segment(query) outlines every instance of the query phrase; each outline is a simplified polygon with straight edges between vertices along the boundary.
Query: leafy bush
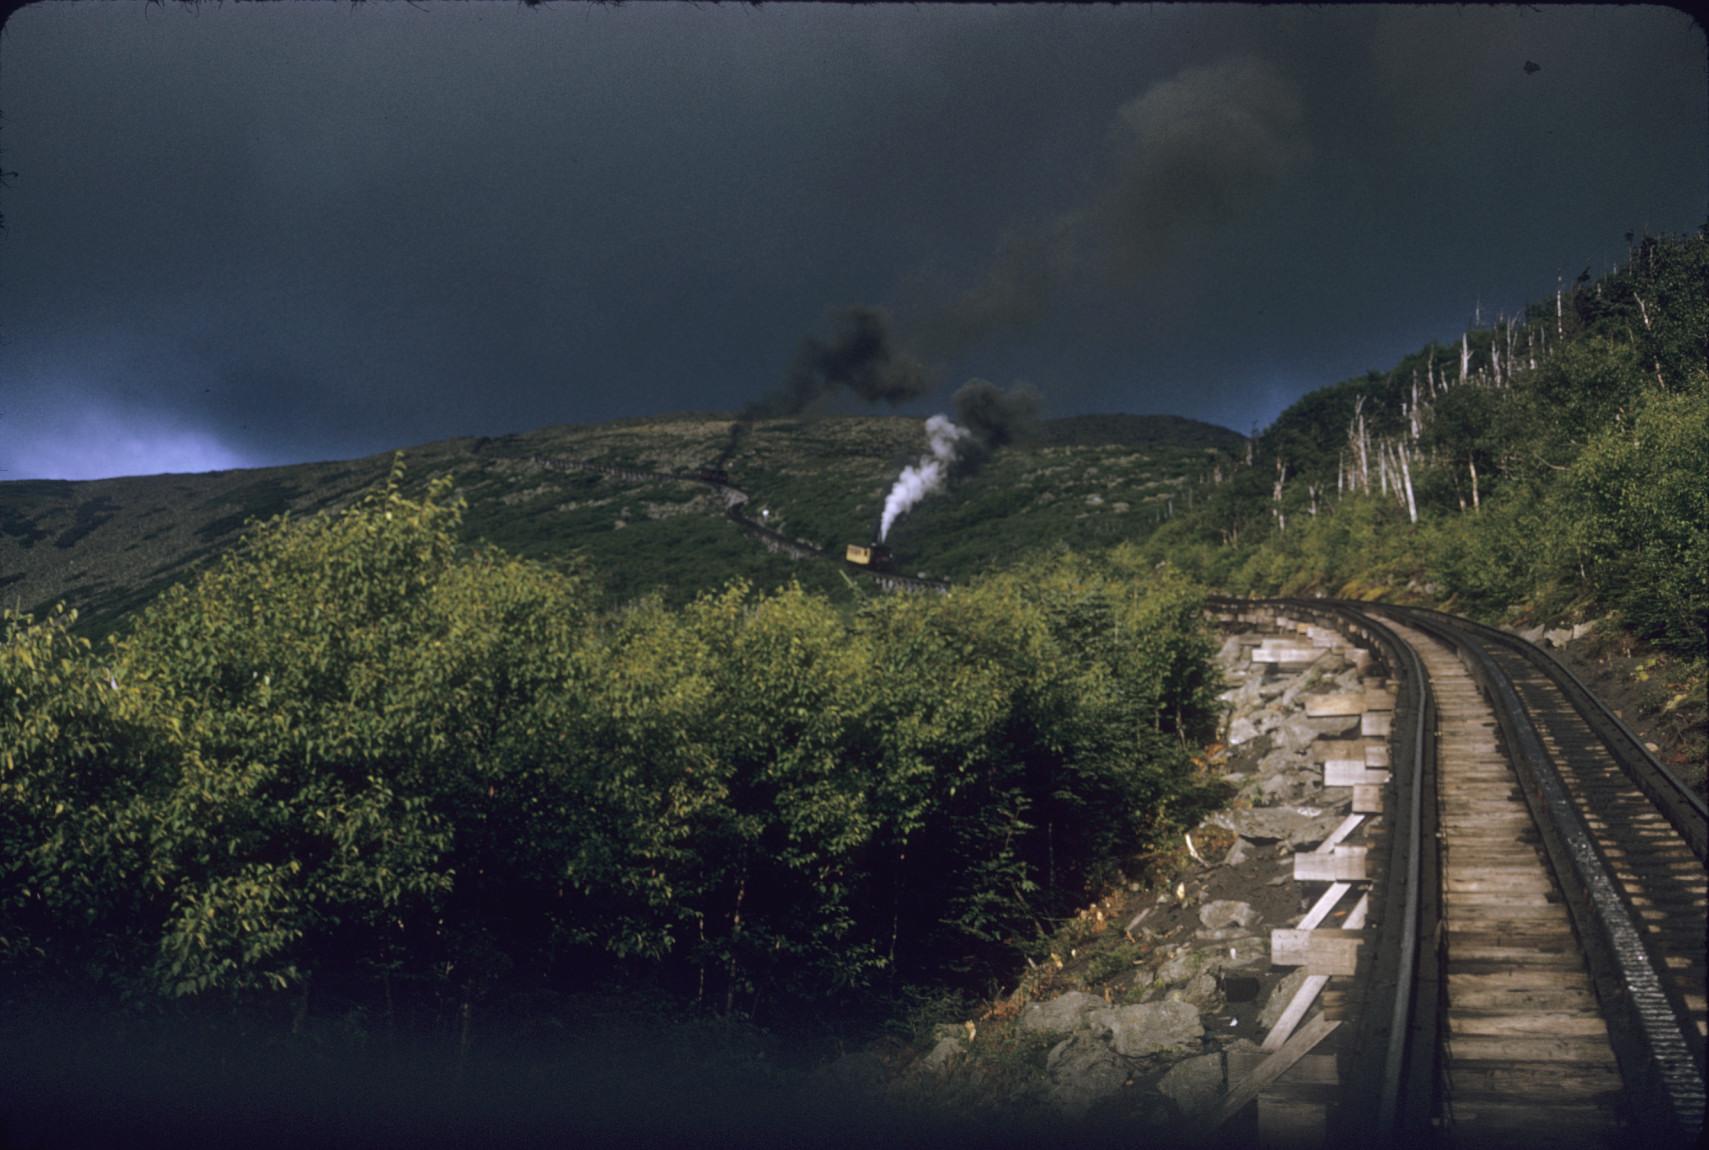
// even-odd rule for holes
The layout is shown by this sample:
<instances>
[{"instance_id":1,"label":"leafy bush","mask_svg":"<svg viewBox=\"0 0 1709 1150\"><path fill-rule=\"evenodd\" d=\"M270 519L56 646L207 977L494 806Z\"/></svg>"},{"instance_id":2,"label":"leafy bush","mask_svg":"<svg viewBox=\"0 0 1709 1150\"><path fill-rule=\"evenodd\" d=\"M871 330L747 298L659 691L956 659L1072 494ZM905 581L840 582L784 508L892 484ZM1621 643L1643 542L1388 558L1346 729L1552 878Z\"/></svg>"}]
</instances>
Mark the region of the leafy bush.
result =
<instances>
[{"instance_id":1,"label":"leafy bush","mask_svg":"<svg viewBox=\"0 0 1709 1150\"><path fill-rule=\"evenodd\" d=\"M1193 586L1123 550L1099 561L1070 555L934 596L878 598L849 613L798 587L761 595L739 583L675 609L656 598L601 611L580 578L498 552L458 546L460 508L440 482L409 500L393 478L345 513L269 522L197 581L166 593L100 653L68 631L66 618L6 617L1 638L0 961L12 969L100 984L137 999L293 1000L302 1011L314 987L361 999L407 987L427 1007L463 1011L505 986L572 984L595 972L658 977L725 1009L857 994L887 978L952 984L1014 961L1013 943L1070 909L1127 853L1144 849L1188 777L1185 744L1214 728L1216 685Z\"/></svg>"}]
</instances>

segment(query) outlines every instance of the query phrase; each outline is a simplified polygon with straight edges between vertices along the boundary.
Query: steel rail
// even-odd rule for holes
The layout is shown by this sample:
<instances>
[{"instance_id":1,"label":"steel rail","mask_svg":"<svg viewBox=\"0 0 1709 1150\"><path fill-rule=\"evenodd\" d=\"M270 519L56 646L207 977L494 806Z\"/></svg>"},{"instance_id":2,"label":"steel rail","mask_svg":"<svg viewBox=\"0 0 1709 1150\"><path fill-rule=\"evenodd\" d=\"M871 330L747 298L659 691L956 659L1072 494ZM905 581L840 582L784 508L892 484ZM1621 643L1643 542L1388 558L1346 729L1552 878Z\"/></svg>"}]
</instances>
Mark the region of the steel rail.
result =
<instances>
[{"instance_id":1,"label":"steel rail","mask_svg":"<svg viewBox=\"0 0 1709 1150\"><path fill-rule=\"evenodd\" d=\"M1500 644L1527 659L1560 688L1567 699L1603 741L1636 787L1645 793L1691 847L1700 861L1709 860L1709 809L1702 798L1659 760L1622 718L1614 713L1568 668L1547 651L1522 638L1496 628L1432 609L1414 606L1391 608L1385 610L1438 619L1469 633Z\"/></svg>"},{"instance_id":2,"label":"steel rail","mask_svg":"<svg viewBox=\"0 0 1709 1150\"><path fill-rule=\"evenodd\" d=\"M1540 732L1506 673L1498 666L1481 641L1488 630L1432 610L1372 604L1368 606L1437 637L1461 653L1473 675L1491 701L1551 865L1567 894L1566 902L1597 990L1622 1076L1640 1099L1636 1114L1659 1136L1695 1135L1702 1127L1706 1105L1701 1070L1681 1029L1681 1021L1639 930L1598 850L1582 814L1545 749Z\"/></svg>"}]
</instances>

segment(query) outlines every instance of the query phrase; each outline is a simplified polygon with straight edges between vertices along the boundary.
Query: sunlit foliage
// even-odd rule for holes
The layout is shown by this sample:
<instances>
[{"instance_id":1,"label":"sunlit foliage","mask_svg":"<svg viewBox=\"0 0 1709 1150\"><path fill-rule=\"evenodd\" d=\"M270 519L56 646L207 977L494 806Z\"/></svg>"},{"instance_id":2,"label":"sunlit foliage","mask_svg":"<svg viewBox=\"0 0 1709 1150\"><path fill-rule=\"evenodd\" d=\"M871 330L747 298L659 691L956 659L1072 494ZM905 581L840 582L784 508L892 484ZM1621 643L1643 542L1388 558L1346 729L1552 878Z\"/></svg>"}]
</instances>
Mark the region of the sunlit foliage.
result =
<instances>
[{"instance_id":1,"label":"sunlit foliage","mask_svg":"<svg viewBox=\"0 0 1709 1150\"><path fill-rule=\"evenodd\" d=\"M677 610L654 598L606 609L576 575L457 543L460 507L438 482L419 500L400 493L401 469L350 511L263 524L202 578L168 592L101 649L70 633L66 617L6 617L0 646L0 960L10 971L104 987L134 1001L284 1001L300 1014L321 989L389 1005L400 995L465 1011L504 987L568 985L591 975L647 976L722 1012L866 992L903 980L953 982L996 971L1162 830L1189 777L1187 745L1215 727L1214 689L1197 593L1184 579L1124 551L1096 561L1070 555L934 596L873 598L847 610L797 587L761 595L740 582Z\"/></svg>"}]
</instances>

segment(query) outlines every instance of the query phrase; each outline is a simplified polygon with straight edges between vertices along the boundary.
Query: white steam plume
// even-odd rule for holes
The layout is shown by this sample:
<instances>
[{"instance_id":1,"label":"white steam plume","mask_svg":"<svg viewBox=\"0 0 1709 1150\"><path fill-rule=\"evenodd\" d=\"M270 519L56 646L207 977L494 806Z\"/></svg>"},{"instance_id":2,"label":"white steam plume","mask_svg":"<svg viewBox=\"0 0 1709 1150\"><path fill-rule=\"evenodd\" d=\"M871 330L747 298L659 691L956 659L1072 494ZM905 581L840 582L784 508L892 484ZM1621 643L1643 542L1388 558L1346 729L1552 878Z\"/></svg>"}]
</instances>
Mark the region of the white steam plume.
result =
<instances>
[{"instance_id":1,"label":"white steam plume","mask_svg":"<svg viewBox=\"0 0 1709 1150\"><path fill-rule=\"evenodd\" d=\"M967 438L968 432L945 416L935 415L927 419L925 427L928 439L928 451L919 461L904 468L886 498L879 533L880 542L884 541L895 520L926 496L942 486L957 455L959 442Z\"/></svg>"}]
</instances>

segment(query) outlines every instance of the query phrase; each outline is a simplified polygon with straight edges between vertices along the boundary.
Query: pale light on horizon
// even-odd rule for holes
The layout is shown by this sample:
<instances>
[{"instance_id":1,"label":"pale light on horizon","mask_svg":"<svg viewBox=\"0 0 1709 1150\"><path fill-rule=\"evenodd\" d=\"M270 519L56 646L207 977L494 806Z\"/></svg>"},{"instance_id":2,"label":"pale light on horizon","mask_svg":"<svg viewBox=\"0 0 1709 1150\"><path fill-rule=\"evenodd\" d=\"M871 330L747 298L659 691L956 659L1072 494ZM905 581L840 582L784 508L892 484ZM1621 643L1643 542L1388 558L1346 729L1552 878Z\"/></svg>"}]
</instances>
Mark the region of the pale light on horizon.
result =
<instances>
[{"instance_id":1,"label":"pale light on horizon","mask_svg":"<svg viewBox=\"0 0 1709 1150\"><path fill-rule=\"evenodd\" d=\"M243 455L206 430L124 413L87 410L30 426L0 426L0 481L28 479L83 480L171 473L195 473L259 466L258 462Z\"/></svg>"}]
</instances>

